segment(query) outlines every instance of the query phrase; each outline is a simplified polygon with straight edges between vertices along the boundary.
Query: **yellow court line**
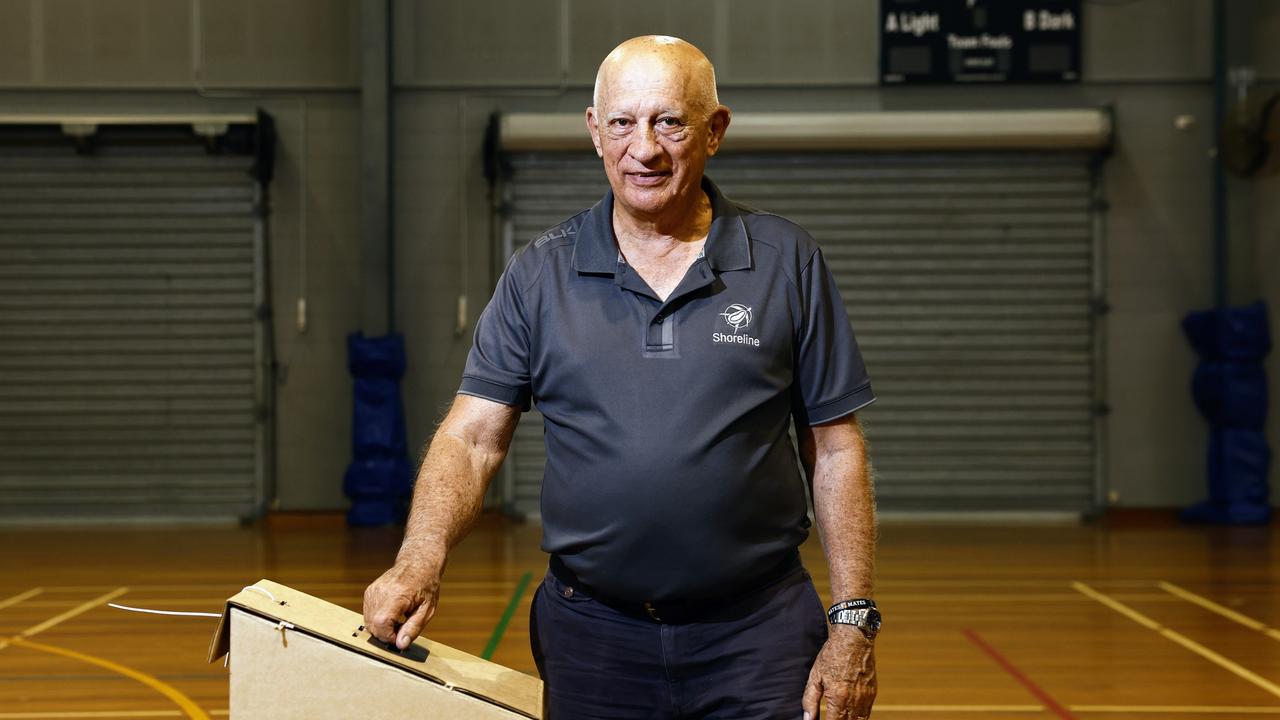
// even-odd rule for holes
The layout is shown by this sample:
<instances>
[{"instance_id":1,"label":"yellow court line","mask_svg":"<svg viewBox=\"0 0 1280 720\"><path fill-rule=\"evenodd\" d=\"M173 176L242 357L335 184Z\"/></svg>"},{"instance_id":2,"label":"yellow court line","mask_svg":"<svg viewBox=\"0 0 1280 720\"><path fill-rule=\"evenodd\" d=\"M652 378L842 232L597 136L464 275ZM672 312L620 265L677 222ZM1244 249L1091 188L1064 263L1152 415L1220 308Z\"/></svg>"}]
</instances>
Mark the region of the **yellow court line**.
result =
<instances>
[{"instance_id":1,"label":"yellow court line","mask_svg":"<svg viewBox=\"0 0 1280 720\"><path fill-rule=\"evenodd\" d=\"M1133 712L1156 715L1280 715L1280 706L1178 705L1073 705L1068 709L1072 712L1097 712L1101 714L1129 714ZM57 712L0 712L0 720L108 720L117 717L180 717L183 713L176 710L94 710L74 711ZM1042 712L1045 707L1037 705L876 705L876 712ZM220 707L220 710L210 710L208 715L229 715L230 711Z\"/></svg>"},{"instance_id":2,"label":"yellow court line","mask_svg":"<svg viewBox=\"0 0 1280 720\"><path fill-rule=\"evenodd\" d=\"M0 720L43 720L100 719L142 717L176 717L182 715L176 710L159 710L157 711L78 711L54 712L0 713ZM878 712L1000 713L1029 713L1040 712L1045 709L1039 705L876 705L874 709ZM208 715L222 716L230 714L228 709L216 709L209 711Z\"/></svg>"},{"instance_id":3,"label":"yellow court line","mask_svg":"<svg viewBox=\"0 0 1280 720\"><path fill-rule=\"evenodd\" d=\"M128 592L130 588L121 587L84 603L21 632L18 637L28 638L33 636L106 603Z\"/></svg>"},{"instance_id":4,"label":"yellow court line","mask_svg":"<svg viewBox=\"0 0 1280 720\"><path fill-rule=\"evenodd\" d=\"M1188 706L1166 705L1073 705L1068 708L1073 712L1107 714L1192 714L1261 715L1280 714L1280 706ZM182 712L175 710L119 711L58 711L36 712L0 712L0 720L108 720L116 718L147 718L180 717ZM1025 713L1040 712L1044 710L1043 706L1035 705L876 705L875 712L993 712ZM211 716L229 716L229 709L215 709L207 712Z\"/></svg>"},{"instance_id":5,"label":"yellow court line","mask_svg":"<svg viewBox=\"0 0 1280 720\"><path fill-rule=\"evenodd\" d=\"M1241 665L1174 631L1161 625L1154 620L1080 582L1073 582L1071 586L1078 591L1155 632L1214 663L1277 697L1280 697L1280 686L1249 670Z\"/></svg>"},{"instance_id":6,"label":"yellow court line","mask_svg":"<svg viewBox=\"0 0 1280 720\"><path fill-rule=\"evenodd\" d=\"M0 610L4 609L22 602L44 592L44 588L40 587L36 587L27 591L11 597L4 600L0 600Z\"/></svg>"},{"instance_id":7,"label":"yellow court line","mask_svg":"<svg viewBox=\"0 0 1280 720\"><path fill-rule=\"evenodd\" d=\"M1125 713L1182 714L1280 714L1280 706L1162 706L1158 705L1146 706L1106 705L1074 705L1069 708L1072 712L1089 713Z\"/></svg>"},{"instance_id":8,"label":"yellow court line","mask_svg":"<svg viewBox=\"0 0 1280 720\"><path fill-rule=\"evenodd\" d=\"M1163 627L1157 622L1119 602L1095 590L1086 584L1078 582L1073 582L1072 587L1081 593L1101 603L1149 629L1159 632Z\"/></svg>"},{"instance_id":9,"label":"yellow court line","mask_svg":"<svg viewBox=\"0 0 1280 720\"><path fill-rule=\"evenodd\" d=\"M174 702L192 720L209 720L208 715L186 695L155 677L108 660L67 649L40 643L16 636L11 642L16 646L37 650L48 653L60 655L104 668L133 679L161 693Z\"/></svg>"},{"instance_id":10,"label":"yellow court line","mask_svg":"<svg viewBox=\"0 0 1280 720\"><path fill-rule=\"evenodd\" d=\"M1060 588L1065 578L990 579L982 578L955 579L937 578L903 578L891 579L877 578L877 588L908 587L976 587L985 589ZM222 583L196 583L130 584L134 591L196 591L208 589L237 591L247 582L230 581ZM368 586L367 582L315 581L276 578L277 581L298 589L333 590L349 589L362 590ZM517 583L507 579L465 580L445 581L444 588L500 589L511 590ZM87 592L111 589L115 585L45 585L45 591L64 591ZM1108 579L1100 583L1109 588L1150 588L1152 580ZM545 566L524 567L539 576L545 571Z\"/></svg>"},{"instance_id":11,"label":"yellow court line","mask_svg":"<svg viewBox=\"0 0 1280 720\"><path fill-rule=\"evenodd\" d=\"M1020 588L1060 588L1067 578L1047 578L1025 579L1010 578L1000 579L969 578L965 579L944 579L910 578L888 579L876 577L876 589L892 588L898 586L937 587L978 587L986 589L991 588L1016 590ZM1150 589L1152 580L1106 579L1099 582L1108 588Z\"/></svg>"},{"instance_id":12,"label":"yellow court line","mask_svg":"<svg viewBox=\"0 0 1280 720\"><path fill-rule=\"evenodd\" d=\"M1262 622L1250 617L1168 582L1161 581L1157 585L1165 591L1182 599L1202 607L1244 626L1264 634L1273 639L1280 640L1280 630L1268 626Z\"/></svg>"},{"instance_id":13,"label":"yellow court line","mask_svg":"<svg viewBox=\"0 0 1280 720\"><path fill-rule=\"evenodd\" d=\"M1029 713L1040 712L1045 709L1039 705L884 705L876 704L873 709L876 713L885 712L934 712L947 713L962 712L985 713L997 712L1020 713Z\"/></svg>"},{"instance_id":14,"label":"yellow court line","mask_svg":"<svg viewBox=\"0 0 1280 720\"><path fill-rule=\"evenodd\" d=\"M1054 593L989 594L985 593L949 593L944 597L947 603L962 602L984 603L995 602L1076 602L1078 594L1068 592ZM160 608L183 606L206 606L213 611L219 610L225 602L225 597L196 598L192 597L142 597L143 593L139 587L131 586L131 603L139 607ZM491 594L449 593L447 584L444 597L448 603L471 604L506 603L506 597ZM938 603L940 596L936 594L899 593L881 590L880 594L896 602ZM1158 601L1178 602L1165 593L1123 593L1122 597L1147 601ZM363 600L363 596L327 596L325 601L341 605L359 605ZM27 603L27 607L57 607L66 605L68 601L40 600Z\"/></svg>"},{"instance_id":15,"label":"yellow court line","mask_svg":"<svg viewBox=\"0 0 1280 720\"><path fill-rule=\"evenodd\" d=\"M71 710L63 712L0 712L0 720L41 720L100 719L100 717L182 717L182 713L175 710Z\"/></svg>"}]
</instances>

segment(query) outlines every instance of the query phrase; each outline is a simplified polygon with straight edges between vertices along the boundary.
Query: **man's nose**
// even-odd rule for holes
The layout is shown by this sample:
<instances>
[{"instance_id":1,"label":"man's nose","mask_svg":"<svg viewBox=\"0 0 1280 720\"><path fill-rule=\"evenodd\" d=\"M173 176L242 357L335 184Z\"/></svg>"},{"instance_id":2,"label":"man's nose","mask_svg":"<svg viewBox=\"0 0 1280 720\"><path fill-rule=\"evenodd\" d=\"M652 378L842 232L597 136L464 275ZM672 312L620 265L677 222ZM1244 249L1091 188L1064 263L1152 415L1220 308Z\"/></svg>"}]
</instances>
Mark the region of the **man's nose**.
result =
<instances>
[{"instance_id":1,"label":"man's nose","mask_svg":"<svg viewBox=\"0 0 1280 720\"><path fill-rule=\"evenodd\" d=\"M637 129L639 130L628 150L629 154L637 161L647 166L660 157L663 152L663 149L657 138L656 129L650 125L640 125Z\"/></svg>"}]
</instances>

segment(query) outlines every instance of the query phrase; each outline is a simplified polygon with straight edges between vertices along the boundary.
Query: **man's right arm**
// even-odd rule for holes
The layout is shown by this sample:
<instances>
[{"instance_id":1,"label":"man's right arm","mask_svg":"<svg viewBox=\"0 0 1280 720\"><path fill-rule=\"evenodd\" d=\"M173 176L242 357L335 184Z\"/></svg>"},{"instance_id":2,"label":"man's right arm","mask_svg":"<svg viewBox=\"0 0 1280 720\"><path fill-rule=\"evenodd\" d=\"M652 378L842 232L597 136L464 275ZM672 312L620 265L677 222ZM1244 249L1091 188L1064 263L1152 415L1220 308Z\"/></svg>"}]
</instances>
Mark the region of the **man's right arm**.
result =
<instances>
[{"instance_id":1,"label":"man's right arm","mask_svg":"<svg viewBox=\"0 0 1280 720\"><path fill-rule=\"evenodd\" d=\"M402 649L408 647L434 614L447 553L459 542L480 513L486 489L506 456L520 413L519 408L460 393L434 435L418 475L404 540L393 566L367 588L364 594L364 622L371 634Z\"/></svg>"}]
</instances>

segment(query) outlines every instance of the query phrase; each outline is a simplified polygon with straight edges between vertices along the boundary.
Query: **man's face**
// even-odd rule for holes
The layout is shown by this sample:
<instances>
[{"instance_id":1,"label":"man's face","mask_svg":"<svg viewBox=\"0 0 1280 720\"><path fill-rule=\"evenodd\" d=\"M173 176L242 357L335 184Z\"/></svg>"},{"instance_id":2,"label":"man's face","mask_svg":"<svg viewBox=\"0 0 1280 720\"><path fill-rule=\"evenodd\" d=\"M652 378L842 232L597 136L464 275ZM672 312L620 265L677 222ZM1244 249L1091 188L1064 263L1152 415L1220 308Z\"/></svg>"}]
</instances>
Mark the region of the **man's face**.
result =
<instances>
[{"instance_id":1,"label":"man's face","mask_svg":"<svg viewBox=\"0 0 1280 720\"><path fill-rule=\"evenodd\" d=\"M615 202L631 215L644 218L657 218L670 211L685 209L692 194L700 192L700 184L707 158L716 152L728 118L725 109L701 107L699 92L691 73L661 61L641 57L615 69L602 89L598 107L587 108L587 123L615 196Z\"/></svg>"}]
</instances>

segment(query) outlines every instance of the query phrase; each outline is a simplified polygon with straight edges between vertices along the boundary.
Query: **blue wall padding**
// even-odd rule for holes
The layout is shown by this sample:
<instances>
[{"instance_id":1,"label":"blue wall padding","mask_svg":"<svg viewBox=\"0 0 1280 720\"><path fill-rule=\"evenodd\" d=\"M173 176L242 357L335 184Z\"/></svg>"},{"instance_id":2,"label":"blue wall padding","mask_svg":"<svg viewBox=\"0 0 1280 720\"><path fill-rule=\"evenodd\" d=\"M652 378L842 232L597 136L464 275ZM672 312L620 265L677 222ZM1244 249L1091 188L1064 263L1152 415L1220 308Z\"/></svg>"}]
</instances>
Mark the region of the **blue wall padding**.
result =
<instances>
[{"instance_id":1,"label":"blue wall padding","mask_svg":"<svg viewBox=\"0 0 1280 720\"><path fill-rule=\"evenodd\" d=\"M364 499L377 499L383 496L394 498L405 489L411 480L412 470L406 458L374 457L375 458L358 459L350 463L344 475L344 490L350 497Z\"/></svg>"},{"instance_id":2,"label":"blue wall padding","mask_svg":"<svg viewBox=\"0 0 1280 720\"><path fill-rule=\"evenodd\" d=\"M1202 415L1212 424L1225 427L1261 430L1265 424L1268 406L1267 380L1264 366L1255 362L1232 362L1206 361L1200 363L1194 371L1192 387L1196 404Z\"/></svg>"},{"instance_id":3,"label":"blue wall padding","mask_svg":"<svg viewBox=\"0 0 1280 720\"><path fill-rule=\"evenodd\" d=\"M359 332L348 336L348 367L354 379L352 439L353 459L344 476L343 490L352 502L347 521L352 525L379 525L397 522L403 518L413 479L413 471L406 456L406 434L399 382L404 373L406 363L402 336L394 334L376 338L366 338Z\"/></svg>"},{"instance_id":4,"label":"blue wall padding","mask_svg":"<svg viewBox=\"0 0 1280 720\"><path fill-rule=\"evenodd\" d=\"M1182 518L1187 521L1223 524L1262 524L1270 521L1268 474L1272 456L1263 430L1268 408L1267 382L1263 362L1271 347L1267 310L1262 302L1246 306L1190 313L1182 322L1183 329L1201 359L1192 379L1193 397L1198 408L1211 425L1207 468L1208 499L1183 511Z\"/></svg>"},{"instance_id":5,"label":"blue wall padding","mask_svg":"<svg viewBox=\"0 0 1280 720\"><path fill-rule=\"evenodd\" d=\"M1270 518L1268 475L1271 461L1271 454L1263 431L1217 428L1211 432L1208 463L1209 500L1186 509L1182 514L1183 520L1221 524L1266 524Z\"/></svg>"},{"instance_id":6,"label":"blue wall padding","mask_svg":"<svg viewBox=\"0 0 1280 720\"><path fill-rule=\"evenodd\" d=\"M1249 361L1262 359L1270 352L1271 345L1268 316L1265 304L1259 302L1246 306L1191 312L1182 321L1183 331L1202 360Z\"/></svg>"},{"instance_id":7,"label":"blue wall padding","mask_svg":"<svg viewBox=\"0 0 1280 720\"><path fill-rule=\"evenodd\" d=\"M379 454L402 456L406 454L406 438L399 384L396 379L356 377L354 382L353 449L356 458Z\"/></svg>"},{"instance_id":8,"label":"blue wall padding","mask_svg":"<svg viewBox=\"0 0 1280 720\"><path fill-rule=\"evenodd\" d=\"M406 365L403 337L397 333L377 338L367 338L360 332L348 335L348 369L354 377L377 377L398 380L403 377Z\"/></svg>"}]
</instances>

